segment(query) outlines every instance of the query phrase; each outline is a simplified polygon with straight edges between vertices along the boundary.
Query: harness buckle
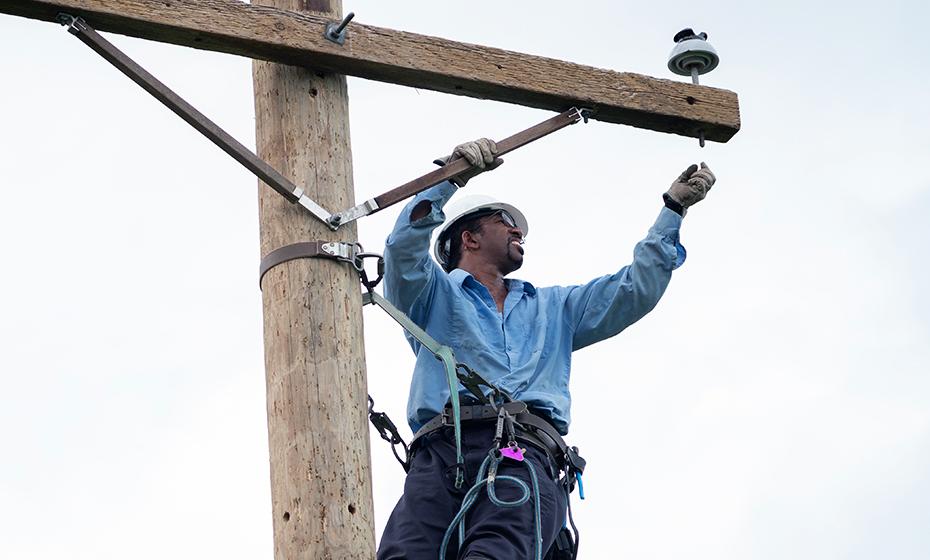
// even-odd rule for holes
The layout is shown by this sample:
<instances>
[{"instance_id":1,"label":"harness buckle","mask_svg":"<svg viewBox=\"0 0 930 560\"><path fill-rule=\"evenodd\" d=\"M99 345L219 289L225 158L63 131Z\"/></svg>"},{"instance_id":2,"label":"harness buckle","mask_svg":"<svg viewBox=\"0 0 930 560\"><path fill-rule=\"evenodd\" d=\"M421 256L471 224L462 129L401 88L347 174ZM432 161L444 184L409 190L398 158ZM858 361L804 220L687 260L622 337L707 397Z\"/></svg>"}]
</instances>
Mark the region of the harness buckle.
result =
<instances>
[{"instance_id":1,"label":"harness buckle","mask_svg":"<svg viewBox=\"0 0 930 560\"><path fill-rule=\"evenodd\" d=\"M566 448L566 460L571 471L583 474L586 464L586 460L582 458L579 454L577 445Z\"/></svg>"}]
</instances>

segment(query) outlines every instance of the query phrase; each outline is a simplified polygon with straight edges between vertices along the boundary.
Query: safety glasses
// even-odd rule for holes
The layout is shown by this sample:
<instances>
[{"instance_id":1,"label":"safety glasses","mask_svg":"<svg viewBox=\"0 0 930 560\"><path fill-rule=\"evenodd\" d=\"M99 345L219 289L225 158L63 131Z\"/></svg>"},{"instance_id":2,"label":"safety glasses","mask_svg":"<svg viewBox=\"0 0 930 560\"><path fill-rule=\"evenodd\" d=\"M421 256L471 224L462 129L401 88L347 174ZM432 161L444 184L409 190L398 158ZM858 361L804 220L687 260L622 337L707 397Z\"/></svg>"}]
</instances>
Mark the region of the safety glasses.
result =
<instances>
[{"instance_id":1,"label":"safety glasses","mask_svg":"<svg viewBox=\"0 0 930 560\"><path fill-rule=\"evenodd\" d=\"M516 228L517 226L516 222L514 218L510 213L505 210L501 210L495 214L501 217L502 221L510 228Z\"/></svg>"}]
</instances>

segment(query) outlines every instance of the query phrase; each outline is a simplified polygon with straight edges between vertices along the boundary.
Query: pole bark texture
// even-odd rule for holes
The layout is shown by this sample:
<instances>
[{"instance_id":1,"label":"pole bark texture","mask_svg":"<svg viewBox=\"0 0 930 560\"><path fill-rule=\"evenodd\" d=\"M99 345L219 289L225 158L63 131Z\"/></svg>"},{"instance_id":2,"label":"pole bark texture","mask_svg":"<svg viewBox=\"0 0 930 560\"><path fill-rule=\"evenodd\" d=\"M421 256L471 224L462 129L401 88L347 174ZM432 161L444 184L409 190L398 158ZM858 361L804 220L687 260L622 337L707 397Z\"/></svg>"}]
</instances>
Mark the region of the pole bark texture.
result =
<instances>
[{"instance_id":1,"label":"pole bark texture","mask_svg":"<svg viewBox=\"0 0 930 560\"><path fill-rule=\"evenodd\" d=\"M331 559L371 559L375 556L370 453L367 420L367 394L359 278L349 264L321 259L297 259L271 269L263 279L264 336L275 556L276 560ZM255 60L253 70L258 155L304 189L311 198L327 208L346 208L354 205L346 77ZM291 243L316 240L355 242L358 234L353 223L333 232L260 182L259 191L261 255ZM339 19L342 0L260 0L253 3L296 11L314 11Z\"/></svg>"}]
</instances>

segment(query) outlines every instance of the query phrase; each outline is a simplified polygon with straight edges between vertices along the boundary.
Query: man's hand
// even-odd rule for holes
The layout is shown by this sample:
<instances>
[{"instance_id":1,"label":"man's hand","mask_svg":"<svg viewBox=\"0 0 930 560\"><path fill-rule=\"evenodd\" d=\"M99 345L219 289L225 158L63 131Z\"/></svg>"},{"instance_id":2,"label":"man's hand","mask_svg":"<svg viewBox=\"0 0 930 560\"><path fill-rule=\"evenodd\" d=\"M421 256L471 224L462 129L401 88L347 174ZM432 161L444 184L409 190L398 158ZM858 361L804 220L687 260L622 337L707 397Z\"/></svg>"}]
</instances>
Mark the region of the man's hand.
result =
<instances>
[{"instance_id":1,"label":"man's hand","mask_svg":"<svg viewBox=\"0 0 930 560\"><path fill-rule=\"evenodd\" d=\"M469 180L479 174L497 168L503 163L503 159L495 157L498 152L497 144L491 139L482 138L475 141L465 143L456 147L451 155L433 161L438 165L445 165L458 159L465 158L472 168L450 179L459 187L464 187Z\"/></svg>"},{"instance_id":2,"label":"man's hand","mask_svg":"<svg viewBox=\"0 0 930 560\"><path fill-rule=\"evenodd\" d=\"M676 211L676 205L681 208L680 213L683 217L688 208L704 199L707 193L715 183L715 176L703 161L699 167L693 164L686 169L673 183L664 196L667 206Z\"/></svg>"}]
</instances>

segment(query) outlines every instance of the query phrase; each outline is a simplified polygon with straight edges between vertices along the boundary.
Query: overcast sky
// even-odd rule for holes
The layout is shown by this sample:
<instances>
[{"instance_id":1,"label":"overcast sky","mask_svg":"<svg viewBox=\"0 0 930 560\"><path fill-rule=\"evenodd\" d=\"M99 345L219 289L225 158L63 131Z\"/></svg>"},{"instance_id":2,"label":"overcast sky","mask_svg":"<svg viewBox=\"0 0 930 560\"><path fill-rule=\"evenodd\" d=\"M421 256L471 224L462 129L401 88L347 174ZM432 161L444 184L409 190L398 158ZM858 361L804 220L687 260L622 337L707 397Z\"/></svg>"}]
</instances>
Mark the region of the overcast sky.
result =
<instances>
[{"instance_id":1,"label":"overcast sky","mask_svg":"<svg viewBox=\"0 0 930 560\"><path fill-rule=\"evenodd\" d=\"M693 139L596 122L569 128L507 156L505 166L470 183L469 191L492 193L524 209L532 226L521 276L539 285L580 283L624 265L661 208L660 195L687 164L707 160L719 179L709 197L688 214L681 233L690 256L655 311L619 336L574 354L571 438L589 460L584 503L573 496L584 558L813 560L930 559L930 271L927 244L930 234L930 115L925 2L665 2L659 5L611 2L345 2L360 22L676 80L665 67L674 34L684 26L708 32L722 63L701 82L739 93L743 129L729 142L700 149ZM0 15L1 74L0 207L0 559L273 558L264 381L256 179L59 26ZM369 198L431 169L431 159L474 137L502 138L551 116L542 111L350 78L350 116L357 201ZM255 146L250 60L109 35L110 40L247 145ZM402 425L413 358L398 327L374 308L364 312L370 393ZM401 492L403 474L383 440L372 440L377 533ZM380 251L399 209L393 208L359 223L365 249Z\"/></svg>"}]
</instances>

